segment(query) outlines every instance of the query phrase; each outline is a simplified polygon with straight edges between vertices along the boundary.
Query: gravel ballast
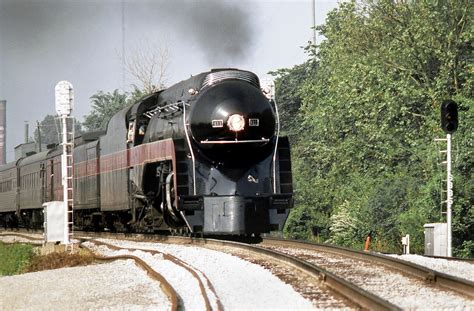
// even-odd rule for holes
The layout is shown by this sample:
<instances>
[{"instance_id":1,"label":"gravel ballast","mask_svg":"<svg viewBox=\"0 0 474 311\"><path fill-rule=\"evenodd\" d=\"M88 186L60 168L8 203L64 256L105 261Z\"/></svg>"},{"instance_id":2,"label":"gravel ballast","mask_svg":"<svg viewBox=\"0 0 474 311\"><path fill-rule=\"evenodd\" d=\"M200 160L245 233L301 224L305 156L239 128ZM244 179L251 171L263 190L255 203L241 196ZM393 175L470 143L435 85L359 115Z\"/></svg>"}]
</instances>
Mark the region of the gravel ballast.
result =
<instances>
[{"instance_id":1,"label":"gravel ballast","mask_svg":"<svg viewBox=\"0 0 474 311\"><path fill-rule=\"evenodd\" d=\"M129 248L139 248L153 250L173 255L205 274L215 289L224 309L231 310L310 310L314 309L312 303L301 296L290 286L284 283L270 272L257 265L253 264L231 255L216 251L197 247L172 245L157 243L146 243L110 240L100 240L120 247ZM196 294L188 295L193 290L197 292L198 288L190 289L192 280L189 273L180 274L178 267L163 269L163 259L135 250L132 254L143 259L167 279L177 291L183 301L184 307L190 310L202 310L202 303L196 298ZM100 253L108 256L127 253L127 251L118 251L106 250L100 246Z\"/></svg>"},{"instance_id":2,"label":"gravel ballast","mask_svg":"<svg viewBox=\"0 0 474 311\"><path fill-rule=\"evenodd\" d=\"M359 260L324 252L293 248L279 247L273 247L273 249L292 255L318 265L360 287L394 304L403 309L412 310L420 309L433 310L441 309L470 310L474 310L474 301L468 298L451 291L441 289L426 283L416 278L410 277L381 265L373 264L367 261Z\"/></svg>"},{"instance_id":3,"label":"gravel ballast","mask_svg":"<svg viewBox=\"0 0 474 311\"><path fill-rule=\"evenodd\" d=\"M152 279L131 260L120 260L112 263L31 273L9 277L0 277L0 310L49 310L53 309L80 310L101 309L170 310L170 302L162 291L158 282ZM205 285L205 289L212 307L215 311L219 300L225 310L306 310L315 309L316 304L304 298L291 287L263 267L219 251L187 245L174 245L162 243L122 241L118 240L100 239L101 241L125 248L139 248L157 251L175 256L195 268L203 284L206 276L215 289L217 297ZM338 274L345 275L367 290L372 291L405 309L445 309L474 310L474 301L430 286L423 282L370 265L362 264L356 260L321 258L323 266ZM124 250L116 251L103 246L95 246L91 243L84 243L99 253L108 256L123 254L130 254L141 258L160 274L175 288L179 296L180 309L193 310L205 310L204 301L197 282L186 269L166 259L162 255L136 250L132 251ZM473 281L474 277L474 267L473 263L430 258L414 255L402 255L395 258L407 260L432 269ZM318 263L315 254L300 250L291 251ZM0 240L7 242L28 242L22 238L14 238L3 236ZM356 280L354 269L358 270L363 280Z\"/></svg>"},{"instance_id":4,"label":"gravel ballast","mask_svg":"<svg viewBox=\"0 0 474 311\"><path fill-rule=\"evenodd\" d=\"M136 266L133 260L120 260L111 263L43 271L14 276L0 277L0 310L80 310L103 309L152 310L169 310L171 305L166 296L162 291L159 283L148 277L145 271Z\"/></svg>"},{"instance_id":5,"label":"gravel ballast","mask_svg":"<svg viewBox=\"0 0 474 311\"><path fill-rule=\"evenodd\" d=\"M411 262L431 269L440 272L445 273L450 275L468 280L474 283L474 264L469 262L450 260L438 258L433 258L417 255L389 255L395 258Z\"/></svg>"}]
</instances>

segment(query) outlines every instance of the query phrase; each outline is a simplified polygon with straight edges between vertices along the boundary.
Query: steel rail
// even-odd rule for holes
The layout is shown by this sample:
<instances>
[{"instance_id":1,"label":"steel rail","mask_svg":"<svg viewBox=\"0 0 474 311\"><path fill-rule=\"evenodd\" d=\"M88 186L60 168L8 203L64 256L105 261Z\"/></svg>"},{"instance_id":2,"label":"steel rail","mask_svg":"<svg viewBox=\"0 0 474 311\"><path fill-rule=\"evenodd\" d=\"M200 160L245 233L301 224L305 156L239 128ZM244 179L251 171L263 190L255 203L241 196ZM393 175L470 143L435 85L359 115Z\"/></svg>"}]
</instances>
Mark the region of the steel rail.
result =
<instances>
[{"instance_id":1,"label":"steel rail","mask_svg":"<svg viewBox=\"0 0 474 311\"><path fill-rule=\"evenodd\" d=\"M123 255L105 256L97 254L93 251L89 250L95 259L101 261L106 261L125 260L130 259L134 260L136 265L137 265L146 271L149 276L160 283L160 287L165 294L168 298L171 304L171 311L178 311L178 296L175 290L165 278L140 258L136 256L132 255Z\"/></svg>"},{"instance_id":2,"label":"steel rail","mask_svg":"<svg viewBox=\"0 0 474 311\"><path fill-rule=\"evenodd\" d=\"M451 257L444 256L428 255L418 255L420 256L428 258L437 259L444 259L449 261L453 261L464 262L474 264L474 258L469 258ZM380 254L387 255L396 255L401 256L405 254L399 253L395 253L397 254L390 253L380 252Z\"/></svg>"},{"instance_id":3,"label":"steel rail","mask_svg":"<svg viewBox=\"0 0 474 311\"><path fill-rule=\"evenodd\" d=\"M144 261L141 258L131 255L105 256L99 255L90 250L88 250L95 259L101 261L110 261L131 259L135 261L135 264L145 270L150 277L160 283L160 287L165 294L168 298L171 304L171 311L178 311L178 303L177 294L173 287L169 283L164 277L153 269ZM27 239L32 241L36 241L43 240L43 238L39 238L33 237L18 233L0 233L0 236L15 236Z\"/></svg>"},{"instance_id":4,"label":"steel rail","mask_svg":"<svg viewBox=\"0 0 474 311\"><path fill-rule=\"evenodd\" d=\"M423 255L424 257L436 259L444 259L450 261L455 261L464 262L472 264L474 264L474 258L465 258L451 257L441 256L427 255Z\"/></svg>"},{"instance_id":5,"label":"steel rail","mask_svg":"<svg viewBox=\"0 0 474 311\"><path fill-rule=\"evenodd\" d=\"M299 270L320 282L336 293L340 295L364 309L373 310L400 310L399 307L347 281L320 267L297 258L286 254L261 247L248 244L230 241L190 237L169 236L159 235L127 234L121 234L105 233L83 233L85 234L103 238L112 238L136 241L165 242L175 244L182 244L204 246L208 245L215 246L224 246L241 249L257 254L264 255L270 257Z\"/></svg>"},{"instance_id":6,"label":"steel rail","mask_svg":"<svg viewBox=\"0 0 474 311\"><path fill-rule=\"evenodd\" d=\"M331 245L300 241L272 238L265 237L262 242L262 245L269 244L274 244L282 246L297 247L312 250L318 250L335 254L384 265L423 280L429 283L433 283L438 286L461 294L474 299L474 282L466 280L443 273L412 263L398 259L370 252L364 252L347 248ZM226 243L235 243L235 247L244 248L248 247L250 251L253 246L245 244L227 241L215 240L199 238L192 238L171 236L167 236L152 234L132 234L101 232L76 232L76 238L82 234L96 237L122 239L135 241L166 242L186 244L208 244L223 245ZM335 280L340 278L319 267L320 272L313 272L331 288L337 292L340 292L331 286L333 275ZM350 296L340 293L345 297L357 304ZM304 265L315 266L304 261ZM373 309L374 304L372 304L366 308ZM280 255L291 257L291 256L277 252ZM392 305L392 309L398 309L398 307ZM373 294L367 292L369 295L374 296ZM257 247L258 250L263 247ZM294 265L298 267L299 263ZM273 256L269 253L268 256Z\"/></svg>"},{"instance_id":7,"label":"steel rail","mask_svg":"<svg viewBox=\"0 0 474 311\"><path fill-rule=\"evenodd\" d=\"M294 267L308 275L318 280L332 290L350 301L364 309L375 310L400 310L399 307L347 281L324 269L315 265L286 254L261 247L237 242L221 240L198 238L168 237L161 237L160 240L166 242L186 244L196 244L202 246L210 245L217 246L224 246L241 249L257 254L270 257L290 266Z\"/></svg>"},{"instance_id":8,"label":"steel rail","mask_svg":"<svg viewBox=\"0 0 474 311\"><path fill-rule=\"evenodd\" d=\"M338 246L293 240L280 239L274 238L264 238L261 245L270 244L295 248L297 247L312 250L318 250L352 258L384 265L390 268L395 269L403 273L407 273L415 277L443 288L447 289L474 299L474 282L433 270L429 268L413 263L384 255L356 250L351 249Z\"/></svg>"},{"instance_id":9,"label":"steel rail","mask_svg":"<svg viewBox=\"0 0 474 311\"><path fill-rule=\"evenodd\" d=\"M0 236L10 236L19 237L34 241L44 241L44 238L32 237L24 234L18 233L8 232L6 233L0 232Z\"/></svg>"},{"instance_id":10,"label":"steel rail","mask_svg":"<svg viewBox=\"0 0 474 311\"><path fill-rule=\"evenodd\" d=\"M85 239L88 241L94 243L98 245L103 245L109 248L116 250L140 251L149 253L153 255L158 254L162 255L165 260L168 260L181 267L188 271L197 281L199 285L200 290L206 306L206 311L211 311L212 309L210 302L203 283L196 271L202 274L205 280L208 287L216 298L217 302L217 311L222 311L224 309L212 284L205 274L187 263L176 257L170 254L159 251L147 249L139 248L132 248L122 247L105 242L92 239Z\"/></svg>"}]
</instances>

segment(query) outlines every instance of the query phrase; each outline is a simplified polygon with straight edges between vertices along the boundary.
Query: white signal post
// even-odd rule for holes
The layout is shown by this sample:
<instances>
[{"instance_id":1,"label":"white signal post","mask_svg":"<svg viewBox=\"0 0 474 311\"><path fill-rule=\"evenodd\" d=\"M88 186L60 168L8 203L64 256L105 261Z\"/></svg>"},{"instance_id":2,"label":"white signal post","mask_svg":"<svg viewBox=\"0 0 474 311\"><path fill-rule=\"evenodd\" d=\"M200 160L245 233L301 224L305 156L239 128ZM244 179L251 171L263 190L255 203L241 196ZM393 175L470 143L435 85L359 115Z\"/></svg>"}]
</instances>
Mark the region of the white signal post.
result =
<instances>
[{"instance_id":1,"label":"white signal post","mask_svg":"<svg viewBox=\"0 0 474 311\"><path fill-rule=\"evenodd\" d=\"M69 223L73 219L69 220L69 201L74 198L69 198L68 187L68 177L70 178L71 186L72 188L72 171L70 177L68 173L68 166L72 165L68 161L68 146L71 146L70 150L72 149L73 139L72 137L70 142L68 142L67 127L67 119L74 107L74 93L72 84L67 81L59 81L55 88L55 101L57 114L61 116L62 124L62 140L63 152L61 158L62 185L63 187L63 198L65 211L64 224L64 244L70 244L69 233Z\"/></svg>"},{"instance_id":2,"label":"white signal post","mask_svg":"<svg viewBox=\"0 0 474 311\"><path fill-rule=\"evenodd\" d=\"M451 172L451 134L447 134L446 140L447 140L446 160L447 174L447 190L446 188L447 194L446 198L447 214L447 256L452 258L452 215L453 193L453 178Z\"/></svg>"},{"instance_id":3,"label":"white signal post","mask_svg":"<svg viewBox=\"0 0 474 311\"><path fill-rule=\"evenodd\" d=\"M446 238L446 257L452 257L452 216L453 194L453 187L452 164L452 158L451 145L452 135L447 132L446 139L442 138L435 138L434 140L437 142L446 142L446 150L440 152L446 154L446 161L443 161L442 164L446 164L446 200L441 202L446 204L446 223L447 227Z\"/></svg>"}]
</instances>

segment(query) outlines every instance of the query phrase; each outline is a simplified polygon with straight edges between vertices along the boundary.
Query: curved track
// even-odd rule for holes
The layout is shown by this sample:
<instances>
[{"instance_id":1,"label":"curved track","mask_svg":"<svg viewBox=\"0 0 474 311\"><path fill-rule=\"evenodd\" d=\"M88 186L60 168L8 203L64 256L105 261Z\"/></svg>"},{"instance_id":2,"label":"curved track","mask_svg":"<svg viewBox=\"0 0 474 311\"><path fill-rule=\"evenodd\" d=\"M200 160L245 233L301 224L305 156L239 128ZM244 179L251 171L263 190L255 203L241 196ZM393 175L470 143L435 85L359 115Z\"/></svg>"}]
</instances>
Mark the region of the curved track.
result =
<instances>
[{"instance_id":1,"label":"curved track","mask_svg":"<svg viewBox=\"0 0 474 311\"><path fill-rule=\"evenodd\" d=\"M145 261L140 258L136 256L130 255L103 256L93 252L92 253L95 259L101 261L106 261L125 260L130 259L134 260L136 264L147 272L149 276L160 283L160 287L167 297L171 304L171 310L175 311L178 310L178 296L175 290L169 283L161 274L157 272L149 265Z\"/></svg>"},{"instance_id":2,"label":"curved track","mask_svg":"<svg viewBox=\"0 0 474 311\"><path fill-rule=\"evenodd\" d=\"M81 239L82 241L86 241L94 244L98 246L105 246L110 249L117 251L124 250L131 252L139 251L153 255L159 255L163 256L163 259L170 261L190 273L192 277L196 280L199 286L200 292L204 301L206 311L216 310L220 311L224 310L215 291L213 286L205 274L193 267L191 265L172 255L158 251L140 248L130 248L120 247L116 245L93 239ZM213 308L210 302L209 295L206 290L206 286L208 288L214 297L216 297L216 308ZM174 295L173 299L179 296L169 283L160 275L161 279L165 280L167 287L173 289ZM139 258L136 256L122 255L128 257L134 257ZM182 299L179 304L184 307ZM168 290L163 289L166 294ZM202 279L203 278L206 284L205 285ZM144 260L140 259L140 261L145 262ZM100 257L104 256L98 255Z\"/></svg>"},{"instance_id":3,"label":"curved track","mask_svg":"<svg viewBox=\"0 0 474 311\"><path fill-rule=\"evenodd\" d=\"M355 250L336 246L306 242L290 240L266 238L260 245L274 249L276 248L282 251L295 249L312 251L319 254L332 254L344 257L371 263L378 266L382 265L390 269L406 274L448 290L464 295L474 300L474 282L469 281L430 269L413 263L374 253Z\"/></svg>"},{"instance_id":4,"label":"curved track","mask_svg":"<svg viewBox=\"0 0 474 311\"><path fill-rule=\"evenodd\" d=\"M43 244L44 242L44 238L42 237L38 237L26 234L16 233L9 232L5 233L4 232L0 232L0 236L8 237L19 238L27 240L30 242L35 242L32 244Z\"/></svg>"},{"instance_id":5,"label":"curved track","mask_svg":"<svg viewBox=\"0 0 474 311\"><path fill-rule=\"evenodd\" d=\"M167 297L170 303L170 310L174 311L178 310L178 296L175 290L169 283L161 274L156 271L142 259L136 256L130 255L122 255L106 256L100 255L94 252L89 250L93 257L98 261L102 261L129 260L129 259L134 260L135 264L147 272L147 273L151 278L160 283L160 287L163 292ZM7 237L14 237L26 240L30 243L35 244L43 244L44 239L34 236L28 234L14 233L0 233L0 236ZM12 243L19 242L17 241Z\"/></svg>"},{"instance_id":6,"label":"curved track","mask_svg":"<svg viewBox=\"0 0 474 311\"><path fill-rule=\"evenodd\" d=\"M373 288L386 288L385 283L376 283L377 275L393 275L398 274L411 280L416 280L423 290L440 290L467 300L467 305L470 306L474 297L474 283L442 273L405 261L378 254L358 251L339 247L289 240L265 238L260 244L256 245L219 240L196 238L173 237L169 236L133 234L89 233L82 233L77 232L76 237L87 235L96 237L151 242L162 242L176 244L192 244L196 246L211 248L237 254L242 251L271 259L266 262L278 262L291 267L306 275L306 278L314 280L321 286L328 288L357 306L365 309L390 310L407 309L406 305L399 302L400 298L387 297ZM364 273L360 268L365 265L375 269L375 273L365 271L364 282L374 285L371 289L354 279L354 275ZM341 269L346 272L341 274Z\"/></svg>"},{"instance_id":7,"label":"curved track","mask_svg":"<svg viewBox=\"0 0 474 311\"><path fill-rule=\"evenodd\" d=\"M345 279L377 296L382 298L402 309L416 309L420 308L433 309L445 308L450 309L474 309L474 283L470 281L449 275L409 262L382 255L367 252L363 252L339 247L288 240L272 239L264 239L260 245L264 247L294 256L323 267L340 277Z\"/></svg>"}]
</instances>

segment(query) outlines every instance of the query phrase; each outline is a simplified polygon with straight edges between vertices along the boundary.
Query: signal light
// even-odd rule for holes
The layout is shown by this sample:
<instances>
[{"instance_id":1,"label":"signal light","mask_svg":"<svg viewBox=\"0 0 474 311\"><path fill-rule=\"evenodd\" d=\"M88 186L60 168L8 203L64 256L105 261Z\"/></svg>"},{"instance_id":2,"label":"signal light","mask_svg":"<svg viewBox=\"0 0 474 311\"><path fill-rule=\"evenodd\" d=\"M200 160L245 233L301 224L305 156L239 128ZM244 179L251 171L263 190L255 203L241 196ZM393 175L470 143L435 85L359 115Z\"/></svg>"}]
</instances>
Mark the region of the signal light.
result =
<instances>
[{"instance_id":1,"label":"signal light","mask_svg":"<svg viewBox=\"0 0 474 311\"><path fill-rule=\"evenodd\" d=\"M450 134L456 131L458 126L458 110L457 103L451 100L444 100L441 105L441 126L444 131L448 134Z\"/></svg>"}]
</instances>

